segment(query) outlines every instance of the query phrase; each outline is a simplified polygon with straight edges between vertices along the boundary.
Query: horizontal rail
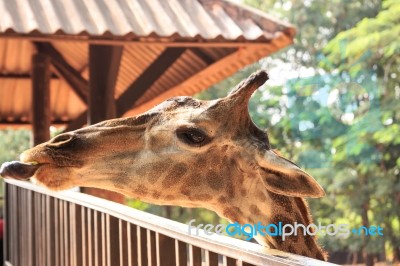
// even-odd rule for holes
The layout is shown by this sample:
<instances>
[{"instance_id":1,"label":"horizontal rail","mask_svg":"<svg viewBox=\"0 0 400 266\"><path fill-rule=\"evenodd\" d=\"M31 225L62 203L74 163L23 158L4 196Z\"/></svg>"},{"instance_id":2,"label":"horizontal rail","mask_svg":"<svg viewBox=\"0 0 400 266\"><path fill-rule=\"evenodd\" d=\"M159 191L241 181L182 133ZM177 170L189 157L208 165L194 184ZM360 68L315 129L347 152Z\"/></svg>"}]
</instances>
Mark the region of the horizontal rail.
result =
<instances>
[{"instance_id":1,"label":"horizontal rail","mask_svg":"<svg viewBox=\"0 0 400 266\"><path fill-rule=\"evenodd\" d=\"M119 204L85 194L71 191L53 192L28 182L6 179L5 184L5 212L6 238L5 259L11 265L196 265L332 265L332 264L301 256L266 248L261 245L214 234L210 236L205 234L203 230L199 230L199 235L189 235L187 225L141 211Z\"/></svg>"}]
</instances>

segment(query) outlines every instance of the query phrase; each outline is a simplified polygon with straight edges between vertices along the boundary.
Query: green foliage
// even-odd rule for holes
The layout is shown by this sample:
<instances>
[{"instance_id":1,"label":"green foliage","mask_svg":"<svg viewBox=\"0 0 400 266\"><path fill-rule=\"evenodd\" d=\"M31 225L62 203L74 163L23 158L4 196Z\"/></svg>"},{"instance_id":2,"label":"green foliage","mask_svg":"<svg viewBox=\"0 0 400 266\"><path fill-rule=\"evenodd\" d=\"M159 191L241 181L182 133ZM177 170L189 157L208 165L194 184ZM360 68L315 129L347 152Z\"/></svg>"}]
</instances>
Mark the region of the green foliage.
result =
<instances>
[{"instance_id":1,"label":"green foliage","mask_svg":"<svg viewBox=\"0 0 400 266\"><path fill-rule=\"evenodd\" d=\"M399 35L400 37L400 2L396 0L387 0L383 2L383 8L376 17L362 19L354 28L341 32L332 40L328 44L324 50L328 55L327 60L332 63L331 66L335 66L340 65L339 69L355 68L359 64L373 64L380 61L391 61L391 65L399 62L400 46ZM371 55L365 60L360 60L367 50ZM343 43L347 43L347 49L338 49Z\"/></svg>"},{"instance_id":2,"label":"green foliage","mask_svg":"<svg viewBox=\"0 0 400 266\"><path fill-rule=\"evenodd\" d=\"M0 164L7 161L18 160L20 153L29 148L30 131L26 130L14 130L9 129L5 130L0 130Z\"/></svg>"}]
</instances>

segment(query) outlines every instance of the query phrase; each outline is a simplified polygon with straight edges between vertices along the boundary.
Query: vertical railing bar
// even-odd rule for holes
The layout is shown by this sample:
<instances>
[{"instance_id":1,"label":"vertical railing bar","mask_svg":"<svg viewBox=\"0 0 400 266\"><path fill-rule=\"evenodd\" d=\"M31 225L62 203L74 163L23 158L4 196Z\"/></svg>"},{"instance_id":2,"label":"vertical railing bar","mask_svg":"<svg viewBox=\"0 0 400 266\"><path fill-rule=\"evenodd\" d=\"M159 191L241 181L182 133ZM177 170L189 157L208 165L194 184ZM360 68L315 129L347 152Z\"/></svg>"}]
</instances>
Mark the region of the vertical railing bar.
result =
<instances>
[{"instance_id":1,"label":"vertical railing bar","mask_svg":"<svg viewBox=\"0 0 400 266\"><path fill-rule=\"evenodd\" d=\"M94 265L99 265L99 258L100 254L99 247L99 238L100 238L98 233L99 229L98 230L99 225L98 220L98 212L94 210L93 213L93 229L94 227L93 234L93 243L94 249L92 249L94 253Z\"/></svg>"},{"instance_id":2,"label":"vertical railing bar","mask_svg":"<svg viewBox=\"0 0 400 266\"><path fill-rule=\"evenodd\" d=\"M16 238L15 237L15 233L18 229L18 227L15 219L16 211L16 203L17 199L15 193L15 187L14 185L10 185L10 192L12 196L10 199L10 209L15 211L11 211L10 220L10 225L13 225L13 230L11 230L10 231L11 227L9 227L10 235L10 251L11 249L10 256L10 262L14 264L18 264L15 260L15 253L17 249L16 250L15 242Z\"/></svg>"},{"instance_id":3,"label":"vertical railing bar","mask_svg":"<svg viewBox=\"0 0 400 266\"><path fill-rule=\"evenodd\" d=\"M54 232L54 236L55 236L54 240L55 244L55 261L56 265L61 265L60 258L60 252L59 237L60 239L59 232L59 224L60 226L59 219L59 203L58 205L59 200L56 198L54 198L54 226L55 224Z\"/></svg>"},{"instance_id":4,"label":"vertical railing bar","mask_svg":"<svg viewBox=\"0 0 400 266\"><path fill-rule=\"evenodd\" d=\"M119 235L119 247L120 245L119 252L119 256L120 266L124 265L124 255L126 258L127 254L124 254L124 249L121 247L123 247L125 243L124 242L124 237L123 232L125 231L126 233L126 230L123 229L123 225L124 225L122 220L120 219L118 219ZM125 244L128 245L128 243ZM110 246L110 243L109 244Z\"/></svg>"},{"instance_id":5,"label":"vertical railing bar","mask_svg":"<svg viewBox=\"0 0 400 266\"><path fill-rule=\"evenodd\" d=\"M88 246L87 229L86 225L88 224L86 208L82 206L81 209L81 217L82 243L82 252L81 265L87 265L89 264L88 259L88 254L87 250Z\"/></svg>"},{"instance_id":6,"label":"vertical railing bar","mask_svg":"<svg viewBox=\"0 0 400 266\"><path fill-rule=\"evenodd\" d=\"M141 231L141 227L139 226L136 227L137 232L137 236L136 240L137 250L138 255L137 258L137 264L140 266L142 266L142 259L143 261L142 254L142 248L141 244L142 242L141 237L142 239Z\"/></svg>"},{"instance_id":7,"label":"vertical railing bar","mask_svg":"<svg viewBox=\"0 0 400 266\"><path fill-rule=\"evenodd\" d=\"M202 262L201 257L201 249L198 247L194 246L190 244L189 245L189 265L192 266L201 266Z\"/></svg>"},{"instance_id":8,"label":"vertical railing bar","mask_svg":"<svg viewBox=\"0 0 400 266\"><path fill-rule=\"evenodd\" d=\"M218 254L210 251L209 250L205 250L205 264L208 265L218 265Z\"/></svg>"},{"instance_id":9,"label":"vertical railing bar","mask_svg":"<svg viewBox=\"0 0 400 266\"><path fill-rule=\"evenodd\" d=\"M102 253L105 253L106 260L102 260L109 266L111 266L111 254L110 235L110 217L109 215L105 215L105 232L103 230L103 234L105 233L105 235L103 235L103 242L105 242L106 246L106 250ZM102 215L102 219L103 217L104 215ZM102 221L103 223L103 218Z\"/></svg>"},{"instance_id":10,"label":"vertical railing bar","mask_svg":"<svg viewBox=\"0 0 400 266\"><path fill-rule=\"evenodd\" d=\"M43 247L41 241L41 225L42 227L41 218L41 209L40 211L41 203L41 199L40 196L42 195L37 192L31 191L33 195L32 205L31 206L32 212L34 216L32 220L32 234L36 236L33 240L32 251L36 255L33 261L31 262L35 265L44 265L42 261L42 251L37 247Z\"/></svg>"},{"instance_id":11,"label":"vertical railing bar","mask_svg":"<svg viewBox=\"0 0 400 266\"><path fill-rule=\"evenodd\" d=\"M172 238L163 234L156 232L155 234L156 258L156 262L158 266L165 265L176 265L177 261L175 257L175 239Z\"/></svg>"},{"instance_id":12,"label":"vertical railing bar","mask_svg":"<svg viewBox=\"0 0 400 266\"><path fill-rule=\"evenodd\" d=\"M76 254L77 240L76 242L77 234L76 214L76 212L75 203L69 202L68 204L70 217L69 222L70 240L69 244L70 248L70 262L71 266L76 266L77 264L76 258Z\"/></svg>"},{"instance_id":13,"label":"vertical railing bar","mask_svg":"<svg viewBox=\"0 0 400 266\"><path fill-rule=\"evenodd\" d=\"M129 223L123 220L119 219L118 220L118 224L119 244L119 249L118 247L119 253L119 261L120 261L119 265L131 265L133 264L129 262L131 254L130 248L131 246L130 240L130 236Z\"/></svg>"},{"instance_id":14,"label":"vertical railing bar","mask_svg":"<svg viewBox=\"0 0 400 266\"><path fill-rule=\"evenodd\" d=\"M13 256L13 251L15 251L15 242L14 233L16 230L16 225L14 221L15 209L15 204L16 200L14 190L14 185L12 185L8 184L8 195L9 193L8 202L9 209L7 206L8 212L8 219L6 224L7 226L6 230L8 233L8 238L9 248L7 248L9 252L8 260L12 263L15 263ZM11 225L13 225L13 230L11 230Z\"/></svg>"},{"instance_id":15,"label":"vertical railing bar","mask_svg":"<svg viewBox=\"0 0 400 266\"><path fill-rule=\"evenodd\" d=\"M32 191L33 201L32 207L32 211L34 216L33 235L34 235L33 248L33 252L35 255L34 265L44 265L43 254L44 256L43 249L44 249L43 232L45 228L42 219L42 214L44 210L42 208L41 210L42 204L42 194L38 192L34 191ZM39 250L38 246L41 247Z\"/></svg>"},{"instance_id":16,"label":"vertical railing bar","mask_svg":"<svg viewBox=\"0 0 400 266\"><path fill-rule=\"evenodd\" d=\"M8 229L11 231L11 236L10 241L11 239L11 246L10 244L11 250L12 250L10 259L11 261L14 265L18 265L18 263L15 258L17 254L15 254L18 250L18 248L16 244L17 239L18 239L16 234L18 229L17 221L15 218L16 215L18 210L16 209L18 200L16 196L16 188L17 187L13 186L11 188L12 198L10 201L11 205L10 208L12 212L12 214L10 217L10 225Z\"/></svg>"},{"instance_id":17,"label":"vertical railing bar","mask_svg":"<svg viewBox=\"0 0 400 266\"><path fill-rule=\"evenodd\" d=\"M87 226L88 230L88 264L89 266L93 265L92 254L92 244L93 246L92 239L92 232L91 228L92 220L92 210L88 208L87 210L88 218L88 224L87 222L88 228Z\"/></svg>"},{"instance_id":18,"label":"vertical railing bar","mask_svg":"<svg viewBox=\"0 0 400 266\"><path fill-rule=\"evenodd\" d=\"M127 234L128 240L127 238L128 246L128 265L137 266L135 265L140 265L138 261L139 261L139 257L141 257L140 250L141 252L140 242L141 244L140 237L140 231L139 226L127 222Z\"/></svg>"},{"instance_id":19,"label":"vertical railing bar","mask_svg":"<svg viewBox=\"0 0 400 266\"><path fill-rule=\"evenodd\" d=\"M155 265L157 260L156 258L155 247L155 232L149 229L146 229L147 243L147 255L148 265L151 266Z\"/></svg>"},{"instance_id":20,"label":"vertical railing bar","mask_svg":"<svg viewBox=\"0 0 400 266\"><path fill-rule=\"evenodd\" d=\"M104 214L106 213L101 213L101 243L102 243L101 247L102 253L101 251L102 263L104 266L107 262L109 253L108 252L107 242L108 243L110 243L109 224L107 226L107 223L109 223L109 215Z\"/></svg>"},{"instance_id":21,"label":"vertical railing bar","mask_svg":"<svg viewBox=\"0 0 400 266\"><path fill-rule=\"evenodd\" d=\"M15 217L14 221L16 226L16 232L18 232L18 233L14 235L15 239L15 247L14 258L15 264L19 265L21 262L21 256L18 256L17 250L18 252L22 252L18 250L20 249L19 244L20 241L19 236L22 232L22 228L20 227L20 223L18 220L19 213L21 210L19 209L21 198L18 187L15 187L16 202L14 210L16 210L15 213Z\"/></svg>"},{"instance_id":22,"label":"vertical railing bar","mask_svg":"<svg viewBox=\"0 0 400 266\"><path fill-rule=\"evenodd\" d=\"M160 258L160 252L161 254L159 242L160 242L160 236L157 232L156 235L156 252L155 250L156 254L156 265L159 266L161 265Z\"/></svg>"},{"instance_id":23,"label":"vertical railing bar","mask_svg":"<svg viewBox=\"0 0 400 266\"><path fill-rule=\"evenodd\" d=\"M46 195L44 194L40 194L40 204L41 216L40 214L42 226L41 234L42 251L42 265L49 265L49 262L47 262L47 255L50 251L49 247L47 244L46 233L48 230L47 218L46 199Z\"/></svg>"},{"instance_id":24,"label":"vertical railing bar","mask_svg":"<svg viewBox=\"0 0 400 266\"><path fill-rule=\"evenodd\" d=\"M25 236L25 238L28 234L27 229L27 224L26 222L28 217L25 216L27 216L26 203L26 194L24 189L22 188L18 188L21 196L19 218L19 223L22 228L22 233L19 237L20 250L22 251L21 258L22 265L28 265L28 249L27 244L26 246L27 241L22 241L22 237L20 236Z\"/></svg>"},{"instance_id":25,"label":"vertical railing bar","mask_svg":"<svg viewBox=\"0 0 400 266\"><path fill-rule=\"evenodd\" d=\"M23 242L25 246L26 244L27 250L27 255L28 261L26 265L28 266L32 266L35 259L32 251L34 247L33 242L32 226L34 222L34 219L31 207L32 204L30 195L33 193L29 190L24 188L25 200L25 205L26 217L28 219L24 221L30 221L26 223L26 232L27 232L26 236L28 236L28 240Z\"/></svg>"},{"instance_id":26,"label":"vertical railing bar","mask_svg":"<svg viewBox=\"0 0 400 266\"><path fill-rule=\"evenodd\" d=\"M21 253L19 257L20 257L20 263L24 265L25 265L25 255L26 253L23 247L21 247L21 241L20 236L21 235L25 235L26 233L24 229L23 223L21 223L23 217L21 217L21 213L25 213L23 208L23 204L24 198L20 188L18 187L17 186L18 203L17 209L18 211L17 220L18 228L21 233L22 234L18 235L17 234L18 242L18 249Z\"/></svg>"},{"instance_id":27,"label":"vertical railing bar","mask_svg":"<svg viewBox=\"0 0 400 266\"><path fill-rule=\"evenodd\" d=\"M105 217L106 221L106 233L107 239L106 243L107 249L107 262L108 266L119 265L124 262L121 259L120 252L123 248L125 248L120 245L120 238L119 219L110 215L107 214Z\"/></svg>"},{"instance_id":28,"label":"vertical railing bar","mask_svg":"<svg viewBox=\"0 0 400 266\"><path fill-rule=\"evenodd\" d=\"M137 244L137 239L132 239L131 236L131 230L132 230L131 226L132 226L131 224L127 222L126 224L127 228L127 242L128 248L127 246L128 254L127 253L128 261L128 265L133 265L137 265L137 261L135 264L133 264L132 247L133 249L132 244L135 242L133 242L134 240ZM137 259L137 256L136 257Z\"/></svg>"},{"instance_id":29,"label":"vertical railing bar","mask_svg":"<svg viewBox=\"0 0 400 266\"><path fill-rule=\"evenodd\" d=\"M27 255L28 261L26 265L29 266L33 266L35 259L33 251L34 247L33 238L32 227L35 221L34 220L35 218L32 212L31 206L33 204L31 195L32 193L33 192L27 189L24 189L25 197L25 207L27 219L27 220L24 221L30 221L26 223L26 230L28 238L28 239L24 244L27 248Z\"/></svg>"},{"instance_id":30,"label":"vertical railing bar","mask_svg":"<svg viewBox=\"0 0 400 266\"><path fill-rule=\"evenodd\" d=\"M69 216L69 212L68 203L65 201L63 201L63 208L64 226L63 230L64 236L64 257L65 265L67 266L71 265L69 259L70 252L69 241L70 234L69 229L69 225L70 221Z\"/></svg>"},{"instance_id":31,"label":"vertical railing bar","mask_svg":"<svg viewBox=\"0 0 400 266\"><path fill-rule=\"evenodd\" d=\"M223 256L223 266L235 266L236 264L236 259L231 258L226 256Z\"/></svg>"},{"instance_id":32,"label":"vertical railing bar","mask_svg":"<svg viewBox=\"0 0 400 266\"><path fill-rule=\"evenodd\" d=\"M9 238L10 240L9 233L9 228L8 230L9 224L9 217L10 219L9 212L9 207L8 207L10 203L9 192L9 187L10 185L4 181L3 186L3 190L4 204L3 208L4 228L4 239L3 250L1 251L0 252L3 252L4 259L5 261L9 261L10 260L9 251L9 244L10 246Z\"/></svg>"},{"instance_id":33,"label":"vertical railing bar","mask_svg":"<svg viewBox=\"0 0 400 266\"><path fill-rule=\"evenodd\" d=\"M57 250L56 247L56 229L57 225L56 220L56 215L57 211L55 207L56 203L55 204L56 199L48 195L46 195L46 218L47 232L46 239L48 251L47 258L47 264L45 265L56 265Z\"/></svg>"},{"instance_id":34,"label":"vertical railing bar","mask_svg":"<svg viewBox=\"0 0 400 266\"><path fill-rule=\"evenodd\" d=\"M147 230L138 226L137 225L137 230L138 238L137 236L138 242L137 240L138 248L138 265L144 266L147 265L149 260L147 252L147 244L148 246L147 239Z\"/></svg>"},{"instance_id":35,"label":"vertical railing bar","mask_svg":"<svg viewBox=\"0 0 400 266\"><path fill-rule=\"evenodd\" d=\"M147 247L146 245L147 251L147 256L148 262L148 266L153 266L152 263L152 249L151 251L152 245L151 232L148 228L146 231Z\"/></svg>"},{"instance_id":36,"label":"vertical railing bar","mask_svg":"<svg viewBox=\"0 0 400 266\"><path fill-rule=\"evenodd\" d=\"M63 200L59 200L59 222L60 220L59 230L58 234L60 235L60 265L63 266L68 266L66 265L65 264L65 244L64 225L66 221L65 222L64 211L64 207Z\"/></svg>"},{"instance_id":37,"label":"vertical railing bar","mask_svg":"<svg viewBox=\"0 0 400 266\"><path fill-rule=\"evenodd\" d=\"M17 246L16 247L18 251L16 254L16 264L22 264L25 262L23 261L24 255L24 251L20 246L21 238L20 240L20 235L24 234L24 232L23 228L21 224L21 220L18 219L21 217L20 212L23 211L21 204L21 203L23 200L23 196L21 195L19 187L16 187L16 193L18 200L17 199L16 214L16 222L19 233L19 234L16 235L16 242ZM22 253L18 256L19 251L20 252Z\"/></svg>"},{"instance_id":38,"label":"vertical railing bar","mask_svg":"<svg viewBox=\"0 0 400 266\"><path fill-rule=\"evenodd\" d=\"M188 247L187 243L179 241L178 243L179 247L179 250L180 264L183 265L187 266L188 258Z\"/></svg>"}]
</instances>

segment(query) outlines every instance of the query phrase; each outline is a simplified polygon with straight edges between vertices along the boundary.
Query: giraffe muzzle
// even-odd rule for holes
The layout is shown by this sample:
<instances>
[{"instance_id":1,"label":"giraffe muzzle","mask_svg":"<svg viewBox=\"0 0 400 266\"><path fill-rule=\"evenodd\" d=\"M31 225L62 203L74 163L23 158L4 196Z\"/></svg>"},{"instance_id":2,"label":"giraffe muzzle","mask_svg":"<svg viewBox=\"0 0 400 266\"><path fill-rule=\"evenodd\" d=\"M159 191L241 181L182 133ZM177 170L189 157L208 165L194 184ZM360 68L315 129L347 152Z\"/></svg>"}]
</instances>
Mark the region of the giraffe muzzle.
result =
<instances>
[{"instance_id":1,"label":"giraffe muzzle","mask_svg":"<svg viewBox=\"0 0 400 266\"><path fill-rule=\"evenodd\" d=\"M22 163L18 161L13 161L11 162L7 162L3 163L0 169L0 175L6 178L11 178L21 180L26 180L33 176L38 169L39 169L41 165L40 164L30 163Z\"/></svg>"}]
</instances>

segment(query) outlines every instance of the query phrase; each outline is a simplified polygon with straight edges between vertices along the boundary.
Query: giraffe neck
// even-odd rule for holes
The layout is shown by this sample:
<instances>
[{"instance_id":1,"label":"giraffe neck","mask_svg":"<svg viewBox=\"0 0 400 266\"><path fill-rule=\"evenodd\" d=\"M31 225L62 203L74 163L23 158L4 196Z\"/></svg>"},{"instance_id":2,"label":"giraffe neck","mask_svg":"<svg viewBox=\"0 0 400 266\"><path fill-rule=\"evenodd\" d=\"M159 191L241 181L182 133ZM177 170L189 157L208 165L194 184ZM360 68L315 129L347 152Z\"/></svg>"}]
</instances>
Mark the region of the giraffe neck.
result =
<instances>
[{"instance_id":1,"label":"giraffe neck","mask_svg":"<svg viewBox=\"0 0 400 266\"><path fill-rule=\"evenodd\" d=\"M269 192L265 190L261 190L249 197L243 198L227 206L225 206L220 214L232 222L237 222L240 224L259 224L265 226L272 224L279 226L280 222L282 227L286 224L296 225L295 223L307 226L313 222L310 215L307 204L304 199L300 198L283 196ZM297 235L286 236L284 242L281 235L271 236L267 234L262 235L258 233L254 238L262 245L283 251L322 260L326 260L326 255L322 248L318 245L316 237L308 234L304 235L303 229L299 227L297 231ZM276 232L274 227L270 227L268 232Z\"/></svg>"}]
</instances>

